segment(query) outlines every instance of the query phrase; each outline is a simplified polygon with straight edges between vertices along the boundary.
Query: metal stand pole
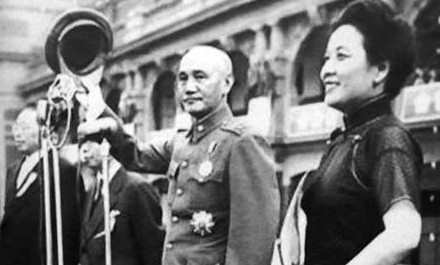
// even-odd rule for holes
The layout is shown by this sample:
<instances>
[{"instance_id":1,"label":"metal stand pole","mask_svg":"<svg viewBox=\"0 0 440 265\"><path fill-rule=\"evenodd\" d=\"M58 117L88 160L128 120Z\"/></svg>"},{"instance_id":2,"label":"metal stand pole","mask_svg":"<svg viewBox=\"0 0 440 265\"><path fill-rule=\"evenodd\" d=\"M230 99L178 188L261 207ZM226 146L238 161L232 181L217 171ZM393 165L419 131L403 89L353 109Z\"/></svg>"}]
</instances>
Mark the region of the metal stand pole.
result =
<instances>
[{"instance_id":1,"label":"metal stand pole","mask_svg":"<svg viewBox=\"0 0 440 265\"><path fill-rule=\"evenodd\" d=\"M51 194L51 174L49 160L49 151L52 151L52 164L55 200L55 211L56 233L57 259L57 265L63 265L64 263L62 229L61 195L60 186L60 173L58 147L53 144L50 138L50 115L53 106L43 100L39 102L37 109L37 113L40 126L40 135L41 151L43 159L43 194L45 225L46 257L46 265L53 265L53 241L52 234L53 230L52 223Z\"/></svg>"},{"instance_id":2,"label":"metal stand pole","mask_svg":"<svg viewBox=\"0 0 440 265\"><path fill-rule=\"evenodd\" d=\"M102 191L104 207L104 219L105 241L105 257L106 265L112 265L111 256L111 242L110 219L110 213L109 178L109 153L110 145L105 138L101 145L103 157L102 168L103 174L103 189Z\"/></svg>"},{"instance_id":3,"label":"metal stand pole","mask_svg":"<svg viewBox=\"0 0 440 265\"><path fill-rule=\"evenodd\" d=\"M46 265L53 265L52 252L52 232L51 234L52 229L51 216L50 193L50 183L49 168L48 145L48 132L47 128L43 126L41 133L41 146L43 157L43 170L44 192L44 209L45 219L46 253Z\"/></svg>"},{"instance_id":4,"label":"metal stand pole","mask_svg":"<svg viewBox=\"0 0 440 265\"><path fill-rule=\"evenodd\" d=\"M64 263L63 247L62 228L62 219L61 204L60 181L59 155L56 147L52 145L51 149L52 151L53 165L54 179L55 201L56 220L57 242L58 265L63 265Z\"/></svg>"}]
</instances>

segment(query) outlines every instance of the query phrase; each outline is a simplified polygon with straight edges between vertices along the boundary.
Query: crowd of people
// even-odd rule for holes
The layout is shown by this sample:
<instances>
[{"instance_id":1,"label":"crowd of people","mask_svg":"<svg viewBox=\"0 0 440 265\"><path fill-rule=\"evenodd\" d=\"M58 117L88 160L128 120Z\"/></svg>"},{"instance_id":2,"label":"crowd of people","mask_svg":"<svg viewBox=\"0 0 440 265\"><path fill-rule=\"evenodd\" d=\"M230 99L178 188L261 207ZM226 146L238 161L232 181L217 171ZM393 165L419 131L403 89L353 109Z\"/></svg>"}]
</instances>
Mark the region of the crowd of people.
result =
<instances>
[{"instance_id":1,"label":"crowd of people","mask_svg":"<svg viewBox=\"0 0 440 265\"><path fill-rule=\"evenodd\" d=\"M213 265L217 264L236 265L302 264L309 265L334 264L399 264L419 245L421 233L418 180L423 162L421 150L411 134L392 113L390 103L399 93L413 69L415 46L411 27L397 16L391 8L380 0L358 0L349 4L332 25L320 75L325 91L325 104L344 112L344 128L335 130L317 169L303 176L288 207L296 207L297 211L280 220L280 197L270 145L265 138L234 118L226 100L234 81L231 60L225 52L210 46L195 46L182 57L177 76L176 94L181 105L192 117L193 123L189 130L176 132L170 139L149 139L140 146L135 138L124 132L122 120L104 103L99 86L88 87L93 117L78 125L80 169L61 161L61 191L64 251L64 263L69 264L94 265L105 264L104 207L102 202L103 156L100 144L104 138L110 145L109 175L111 251L112 264ZM24 158L8 168L5 213L0 230L0 264L43 264L46 260L43 234L45 218L39 203L42 191L36 108L28 105L18 116L14 128L14 139ZM162 212L157 195L144 179L128 174L125 170L147 173L165 174L170 182L166 198L172 220L166 228L161 224ZM283 237L283 232L293 232L290 237Z\"/></svg>"}]
</instances>

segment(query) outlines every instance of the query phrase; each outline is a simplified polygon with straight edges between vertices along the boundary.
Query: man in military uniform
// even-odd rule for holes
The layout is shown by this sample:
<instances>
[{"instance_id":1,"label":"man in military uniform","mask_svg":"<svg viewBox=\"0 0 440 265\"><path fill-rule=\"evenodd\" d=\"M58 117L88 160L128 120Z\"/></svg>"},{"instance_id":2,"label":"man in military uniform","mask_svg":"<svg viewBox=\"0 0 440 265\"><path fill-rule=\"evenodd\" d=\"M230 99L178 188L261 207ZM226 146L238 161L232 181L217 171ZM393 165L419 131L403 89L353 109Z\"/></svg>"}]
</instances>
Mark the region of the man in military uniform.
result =
<instances>
[{"instance_id":1,"label":"man in military uniform","mask_svg":"<svg viewBox=\"0 0 440 265\"><path fill-rule=\"evenodd\" d=\"M168 201L171 211L172 221L166 235L163 257L163 265L188 264L213 265L217 264L238 265L260 265L270 264L273 245L276 235L279 218L280 199L270 147L264 138L251 132L250 129L234 120L226 101L227 95L233 84L232 65L227 54L215 48L206 46L198 46L191 49L181 60L178 76L177 87L178 98L183 107L193 118L193 125L189 131L177 133L173 139L161 142L153 141L144 145L141 151L138 147L135 140L123 132L120 119L117 126L107 122L90 121L79 126L78 132L83 134L100 129L109 131L107 137L112 146L111 153L128 169L142 172L165 173L169 179ZM107 107L101 117L112 115ZM98 89L90 88L90 94L99 93ZM94 104L95 109L99 104Z\"/></svg>"}]
</instances>

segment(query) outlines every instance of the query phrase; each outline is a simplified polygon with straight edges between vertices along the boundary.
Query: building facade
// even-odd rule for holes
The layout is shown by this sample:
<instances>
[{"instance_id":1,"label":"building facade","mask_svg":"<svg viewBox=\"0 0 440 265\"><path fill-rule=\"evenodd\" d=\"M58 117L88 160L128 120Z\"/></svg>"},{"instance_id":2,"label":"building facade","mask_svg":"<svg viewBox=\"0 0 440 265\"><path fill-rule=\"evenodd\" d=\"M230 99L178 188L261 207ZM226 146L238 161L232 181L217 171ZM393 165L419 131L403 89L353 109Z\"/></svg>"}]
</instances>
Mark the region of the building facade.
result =
<instances>
[{"instance_id":1,"label":"building facade","mask_svg":"<svg viewBox=\"0 0 440 265\"><path fill-rule=\"evenodd\" d=\"M76 5L73 0L61 0L56 2L48 0L27 0L23 1L3 0L0 3L0 74L2 85L0 89L0 135L1 135L0 146L0 221L2 219L3 213L5 178L7 165L19 157L13 144L12 131L12 123L16 116L18 111L26 102L32 100L24 94L17 88L27 81L33 71L29 70L41 62L42 54L42 47L49 28L53 18L61 12ZM41 76L50 73L44 65L44 74L38 73Z\"/></svg>"},{"instance_id":2,"label":"building facade","mask_svg":"<svg viewBox=\"0 0 440 265\"><path fill-rule=\"evenodd\" d=\"M125 0L77 1L81 5L95 8L106 14L111 20L115 38L115 47L107 63L103 85L105 94L109 102L119 107L119 114L141 141L154 136L159 137L158 131L176 127L186 126L186 116L175 102L174 85L179 60L190 47L201 43L220 47L228 52L233 62L236 81L228 99L234 114L255 126L268 137L274 149L285 206L288 202L291 184L302 173L316 168L330 132L342 123L341 114L323 104L323 91L318 76L327 38L326 32L331 22L339 12L350 0L154 0L145 1ZM394 105L395 112L411 129L421 144L424 153L425 169L421 182L422 195L423 235L417 264L438 264L440 260L440 168L440 139L437 131L440 120L440 39L440 6L436 0L384 0L416 28L419 53L417 68L402 95L397 98ZM22 82L18 88L25 101L31 101L43 96L53 77L42 62L29 71L27 82Z\"/></svg>"}]
</instances>

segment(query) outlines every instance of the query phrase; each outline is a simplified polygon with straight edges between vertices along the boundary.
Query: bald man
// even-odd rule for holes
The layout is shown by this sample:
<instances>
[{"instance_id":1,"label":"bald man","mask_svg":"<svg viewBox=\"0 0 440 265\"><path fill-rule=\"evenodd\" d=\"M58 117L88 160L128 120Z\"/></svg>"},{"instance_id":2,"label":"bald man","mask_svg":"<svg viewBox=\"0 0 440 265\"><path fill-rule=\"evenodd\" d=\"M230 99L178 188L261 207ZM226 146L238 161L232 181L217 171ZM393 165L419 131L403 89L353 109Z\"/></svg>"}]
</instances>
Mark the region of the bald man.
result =
<instances>
[{"instance_id":1,"label":"bald man","mask_svg":"<svg viewBox=\"0 0 440 265\"><path fill-rule=\"evenodd\" d=\"M134 139L122 131L120 120L107 136L112 146L111 153L128 169L142 172L157 173L165 173L169 180L168 200L172 218L170 227L168 227L164 246L163 265L178 265L182 264L203 265L225 264L230 265L263 265L270 264L273 243L275 239L279 217L280 199L270 147L265 139L234 119L226 101L227 95L233 85L232 64L227 54L220 50L209 46L196 46L184 55L180 64L177 81L177 90L178 100L193 119L193 125L189 131L177 133L172 139L144 144L140 151ZM89 128L98 128L100 125L89 122L78 127L79 133L86 133ZM104 116L113 115L107 107Z\"/></svg>"},{"instance_id":2,"label":"bald man","mask_svg":"<svg viewBox=\"0 0 440 265\"><path fill-rule=\"evenodd\" d=\"M4 208L5 212L4 218L0 226L0 265L36 265L45 264L45 216L43 211L42 202L43 187L41 181L43 170L43 163L39 147L39 129L37 119L37 110L35 104L28 104L18 115L12 129L15 144L19 152L23 155L21 159L12 164L8 168L6 178L6 199ZM76 167L61 158L59 163L62 221L63 229L62 233L63 241L64 265L77 265L79 260L80 221L79 208L79 198L83 191L81 183L76 182ZM56 250L55 217L54 203L55 199L53 181L50 190L52 205L52 229L54 264L57 264ZM50 178L53 179L52 172L54 172L50 166Z\"/></svg>"}]
</instances>

